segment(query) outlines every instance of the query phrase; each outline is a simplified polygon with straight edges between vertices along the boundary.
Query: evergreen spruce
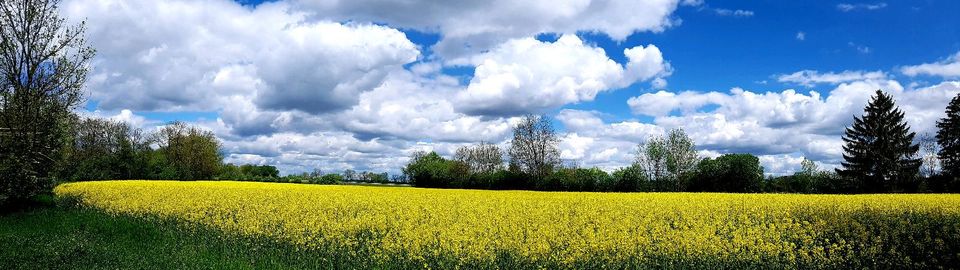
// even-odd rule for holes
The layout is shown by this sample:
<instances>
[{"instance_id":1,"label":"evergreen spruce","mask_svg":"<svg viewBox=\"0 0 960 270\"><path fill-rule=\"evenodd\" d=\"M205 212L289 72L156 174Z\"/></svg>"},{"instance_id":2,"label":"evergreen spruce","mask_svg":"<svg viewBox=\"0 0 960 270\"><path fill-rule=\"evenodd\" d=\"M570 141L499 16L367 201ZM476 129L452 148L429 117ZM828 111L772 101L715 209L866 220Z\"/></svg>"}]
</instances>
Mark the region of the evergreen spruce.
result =
<instances>
[{"instance_id":1,"label":"evergreen spruce","mask_svg":"<svg viewBox=\"0 0 960 270\"><path fill-rule=\"evenodd\" d=\"M946 109L946 117L937 122L938 131L936 136L937 142L941 147L938 156L941 161L943 172L945 175L953 177L960 177L960 93L954 97Z\"/></svg>"},{"instance_id":2,"label":"evergreen spruce","mask_svg":"<svg viewBox=\"0 0 960 270\"><path fill-rule=\"evenodd\" d=\"M862 117L854 117L854 125L846 129L843 139L845 143L843 156L842 169L836 169L839 175L854 180L858 185L858 191L871 193L882 192L895 192L916 191L918 180L917 176L921 162L916 156L920 146L913 143L915 132L910 132L910 128L904 120L904 114L894 103L892 97L877 89L876 94L868 104Z\"/></svg>"}]
</instances>

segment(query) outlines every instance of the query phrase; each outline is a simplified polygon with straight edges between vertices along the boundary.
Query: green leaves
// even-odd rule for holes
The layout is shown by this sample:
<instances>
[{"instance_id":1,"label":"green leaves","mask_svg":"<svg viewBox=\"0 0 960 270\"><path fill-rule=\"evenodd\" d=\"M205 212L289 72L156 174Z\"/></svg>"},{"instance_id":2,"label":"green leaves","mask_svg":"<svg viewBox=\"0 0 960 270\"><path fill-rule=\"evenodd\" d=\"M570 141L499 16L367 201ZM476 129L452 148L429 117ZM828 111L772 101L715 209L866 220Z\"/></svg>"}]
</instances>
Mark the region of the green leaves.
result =
<instances>
[{"instance_id":1,"label":"green leaves","mask_svg":"<svg viewBox=\"0 0 960 270\"><path fill-rule=\"evenodd\" d=\"M946 116L937 122L938 131L936 136L937 142L941 147L938 156L942 163L944 175L955 177L960 177L960 93L952 99L946 110Z\"/></svg>"}]
</instances>

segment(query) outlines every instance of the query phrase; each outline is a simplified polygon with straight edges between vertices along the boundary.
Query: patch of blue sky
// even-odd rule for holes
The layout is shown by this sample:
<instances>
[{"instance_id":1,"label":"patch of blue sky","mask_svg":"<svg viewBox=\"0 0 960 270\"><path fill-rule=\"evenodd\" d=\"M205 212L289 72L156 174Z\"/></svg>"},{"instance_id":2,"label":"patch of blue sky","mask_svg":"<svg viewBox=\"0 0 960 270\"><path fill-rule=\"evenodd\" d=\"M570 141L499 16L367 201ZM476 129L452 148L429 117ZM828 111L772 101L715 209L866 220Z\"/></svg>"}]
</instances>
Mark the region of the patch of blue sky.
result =
<instances>
[{"instance_id":1,"label":"patch of blue sky","mask_svg":"<svg viewBox=\"0 0 960 270\"><path fill-rule=\"evenodd\" d=\"M135 114L143 117L150 121L165 123L177 121L193 122L208 121L215 121L219 116L218 112L212 111L195 111L193 112L133 112Z\"/></svg>"}]
</instances>

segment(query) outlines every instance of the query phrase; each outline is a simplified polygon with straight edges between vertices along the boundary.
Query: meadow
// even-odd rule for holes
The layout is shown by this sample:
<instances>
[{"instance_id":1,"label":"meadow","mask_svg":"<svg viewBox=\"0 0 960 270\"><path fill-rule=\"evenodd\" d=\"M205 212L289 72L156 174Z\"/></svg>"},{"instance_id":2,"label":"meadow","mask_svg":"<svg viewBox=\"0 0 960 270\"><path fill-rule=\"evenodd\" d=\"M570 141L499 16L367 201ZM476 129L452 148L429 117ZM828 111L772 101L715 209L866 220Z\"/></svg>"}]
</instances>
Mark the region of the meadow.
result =
<instances>
[{"instance_id":1,"label":"meadow","mask_svg":"<svg viewBox=\"0 0 960 270\"><path fill-rule=\"evenodd\" d=\"M55 188L56 197L82 212L83 220L122 219L130 230L148 229L146 235L183 259L156 263L163 266L188 261L191 254L204 258L199 265L225 265L256 268L290 267L387 268L794 268L834 269L841 268L954 268L960 261L960 195L930 194L840 195L676 193L596 193L430 189L418 188L205 181L104 181L63 184ZM8 240L48 234L11 231L12 222L0 219L6 229L0 231L0 239ZM138 231L118 233L136 243ZM198 252L182 253L181 245ZM0 249L5 256L14 251Z\"/></svg>"}]
</instances>

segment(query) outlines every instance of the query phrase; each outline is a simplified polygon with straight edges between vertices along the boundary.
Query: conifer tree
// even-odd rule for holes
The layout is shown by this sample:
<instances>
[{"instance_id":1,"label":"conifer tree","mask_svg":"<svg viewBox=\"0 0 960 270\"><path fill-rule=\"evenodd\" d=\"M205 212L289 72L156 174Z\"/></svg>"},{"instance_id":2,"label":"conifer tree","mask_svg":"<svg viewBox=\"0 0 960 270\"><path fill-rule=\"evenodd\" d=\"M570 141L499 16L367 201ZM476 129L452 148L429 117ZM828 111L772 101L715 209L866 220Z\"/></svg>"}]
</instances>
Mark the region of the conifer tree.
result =
<instances>
[{"instance_id":1,"label":"conifer tree","mask_svg":"<svg viewBox=\"0 0 960 270\"><path fill-rule=\"evenodd\" d=\"M941 147L938 154L942 167L942 171L945 175L955 177L960 177L960 93L949 103L946 109L946 117L937 122L938 131L936 136L937 142Z\"/></svg>"},{"instance_id":2,"label":"conifer tree","mask_svg":"<svg viewBox=\"0 0 960 270\"><path fill-rule=\"evenodd\" d=\"M853 180L858 184L860 192L891 192L914 191L917 187L917 176L920 164L920 160L915 157L920 147L912 142L916 133L910 131L910 127L904 120L904 114L894 103L892 97L878 89L876 94L867 105L863 116L854 118L854 125L846 129L843 138L845 142L842 167L837 169L838 174Z\"/></svg>"}]
</instances>

